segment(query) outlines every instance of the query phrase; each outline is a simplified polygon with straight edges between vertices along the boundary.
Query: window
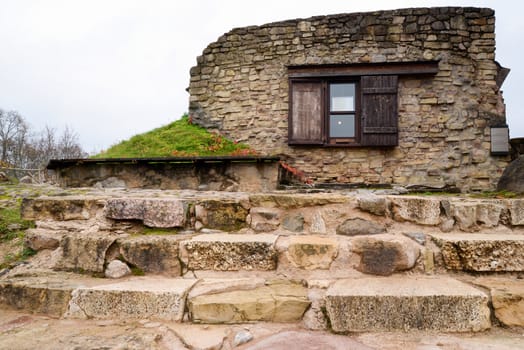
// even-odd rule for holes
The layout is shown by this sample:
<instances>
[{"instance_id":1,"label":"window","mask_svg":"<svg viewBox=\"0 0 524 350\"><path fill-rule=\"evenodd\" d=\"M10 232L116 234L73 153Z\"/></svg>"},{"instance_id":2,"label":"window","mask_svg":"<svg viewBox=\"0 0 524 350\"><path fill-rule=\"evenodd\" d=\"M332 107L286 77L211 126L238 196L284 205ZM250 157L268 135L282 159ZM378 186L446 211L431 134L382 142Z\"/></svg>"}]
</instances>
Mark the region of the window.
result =
<instances>
[{"instance_id":1,"label":"window","mask_svg":"<svg viewBox=\"0 0 524 350\"><path fill-rule=\"evenodd\" d=\"M328 146L397 146L397 76L363 76L358 78L347 79L333 78L303 79L299 78L290 80L291 98L289 144L312 144Z\"/></svg>"},{"instance_id":2,"label":"window","mask_svg":"<svg viewBox=\"0 0 524 350\"><path fill-rule=\"evenodd\" d=\"M347 143L351 142L355 139L356 119L356 83L331 83L328 85L329 93L329 143L333 144L340 143Z\"/></svg>"},{"instance_id":3,"label":"window","mask_svg":"<svg viewBox=\"0 0 524 350\"><path fill-rule=\"evenodd\" d=\"M395 63L378 65L370 64L335 66L298 66L288 67L290 95L288 141L290 145L346 146L385 146L389 147L398 145L398 119L397 92L399 75L409 75L434 74L438 72L438 61Z\"/></svg>"}]
</instances>

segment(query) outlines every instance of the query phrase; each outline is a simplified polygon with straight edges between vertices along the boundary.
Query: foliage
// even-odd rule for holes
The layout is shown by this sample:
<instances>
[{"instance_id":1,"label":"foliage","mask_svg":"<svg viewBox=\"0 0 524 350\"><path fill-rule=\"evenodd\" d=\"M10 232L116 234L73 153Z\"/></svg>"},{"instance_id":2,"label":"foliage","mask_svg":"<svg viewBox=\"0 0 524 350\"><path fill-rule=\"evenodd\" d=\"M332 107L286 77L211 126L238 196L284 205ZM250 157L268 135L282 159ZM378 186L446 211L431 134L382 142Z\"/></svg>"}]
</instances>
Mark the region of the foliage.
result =
<instances>
[{"instance_id":1,"label":"foliage","mask_svg":"<svg viewBox=\"0 0 524 350\"><path fill-rule=\"evenodd\" d=\"M124 158L186 156L256 155L257 153L249 148L247 145L232 141L218 134L208 132L207 130L196 125L192 124L188 116L184 115L181 119L164 126L142 134L136 135L127 140L121 142L98 154L93 158Z\"/></svg>"}]
</instances>

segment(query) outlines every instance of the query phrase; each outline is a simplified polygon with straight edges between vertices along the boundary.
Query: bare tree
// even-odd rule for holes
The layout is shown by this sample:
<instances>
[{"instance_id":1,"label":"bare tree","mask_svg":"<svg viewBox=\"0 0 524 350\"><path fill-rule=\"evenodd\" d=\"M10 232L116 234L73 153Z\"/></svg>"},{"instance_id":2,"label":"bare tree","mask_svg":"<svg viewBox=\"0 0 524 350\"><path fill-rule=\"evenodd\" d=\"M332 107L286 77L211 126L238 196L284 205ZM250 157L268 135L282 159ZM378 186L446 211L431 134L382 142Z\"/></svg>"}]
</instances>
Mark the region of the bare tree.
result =
<instances>
[{"instance_id":1,"label":"bare tree","mask_svg":"<svg viewBox=\"0 0 524 350\"><path fill-rule=\"evenodd\" d=\"M23 146L27 138L28 126L24 119L15 111L10 111L6 112L0 109L0 145L1 149L0 156L0 162L16 165L18 158L20 158Z\"/></svg>"},{"instance_id":2,"label":"bare tree","mask_svg":"<svg viewBox=\"0 0 524 350\"><path fill-rule=\"evenodd\" d=\"M66 126L56 145L57 147L57 158L64 159L78 158L82 158L87 156L87 154L81 147L78 140L78 135L73 129L68 126Z\"/></svg>"},{"instance_id":3,"label":"bare tree","mask_svg":"<svg viewBox=\"0 0 524 350\"><path fill-rule=\"evenodd\" d=\"M26 169L40 169L44 168L50 159L84 158L88 155L82 148L79 143L78 136L71 127L66 126L61 135L57 136L56 130L47 125L41 132L34 134L30 133L29 126L21 115L15 111L6 112L0 109L0 165Z\"/></svg>"}]
</instances>

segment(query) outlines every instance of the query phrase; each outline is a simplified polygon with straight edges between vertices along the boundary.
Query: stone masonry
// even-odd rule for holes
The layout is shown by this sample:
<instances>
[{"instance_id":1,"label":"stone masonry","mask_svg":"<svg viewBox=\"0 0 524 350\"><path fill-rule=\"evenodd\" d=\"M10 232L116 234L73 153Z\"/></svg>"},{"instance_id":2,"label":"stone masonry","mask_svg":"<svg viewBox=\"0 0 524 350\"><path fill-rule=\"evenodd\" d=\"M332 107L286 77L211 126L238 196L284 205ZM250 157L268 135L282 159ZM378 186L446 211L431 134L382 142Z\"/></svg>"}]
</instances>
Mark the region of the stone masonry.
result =
<instances>
[{"instance_id":1,"label":"stone masonry","mask_svg":"<svg viewBox=\"0 0 524 350\"><path fill-rule=\"evenodd\" d=\"M490 156L490 126L505 124L505 109L500 89L499 67L495 61L495 19L493 10L486 8L441 7L321 16L233 29L208 46L197 59L197 65L191 69L189 113L193 122L235 140L247 143L262 154L278 155L290 165L304 172L307 177L318 183L385 184L444 186L456 186L463 191L493 189L504 168L509 163L509 156ZM431 76L398 76L398 110L399 146L390 148L352 147L309 147L288 145L288 119L289 99L288 66L337 65L367 63L375 64L423 61L438 61L438 74Z\"/></svg>"}]
</instances>

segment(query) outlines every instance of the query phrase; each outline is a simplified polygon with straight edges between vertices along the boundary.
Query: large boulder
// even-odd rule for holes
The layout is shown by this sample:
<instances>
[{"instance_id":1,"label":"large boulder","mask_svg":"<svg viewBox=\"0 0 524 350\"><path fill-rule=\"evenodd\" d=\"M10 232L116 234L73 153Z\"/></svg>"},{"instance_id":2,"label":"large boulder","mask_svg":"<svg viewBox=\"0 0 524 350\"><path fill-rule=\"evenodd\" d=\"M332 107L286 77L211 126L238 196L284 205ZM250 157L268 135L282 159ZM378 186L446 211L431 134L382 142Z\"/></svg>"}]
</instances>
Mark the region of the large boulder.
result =
<instances>
[{"instance_id":1,"label":"large boulder","mask_svg":"<svg viewBox=\"0 0 524 350\"><path fill-rule=\"evenodd\" d=\"M360 262L356 269L364 273L387 276L395 272L410 269L414 266L420 254L420 247L410 239L406 237L388 234L381 234L372 236L360 236L354 239L352 250L360 256Z\"/></svg>"},{"instance_id":2,"label":"large boulder","mask_svg":"<svg viewBox=\"0 0 524 350\"><path fill-rule=\"evenodd\" d=\"M524 155L522 155L513 161L507 166L499 180L497 186L497 190L501 191L503 190L510 191L518 193L524 193Z\"/></svg>"}]
</instances>

